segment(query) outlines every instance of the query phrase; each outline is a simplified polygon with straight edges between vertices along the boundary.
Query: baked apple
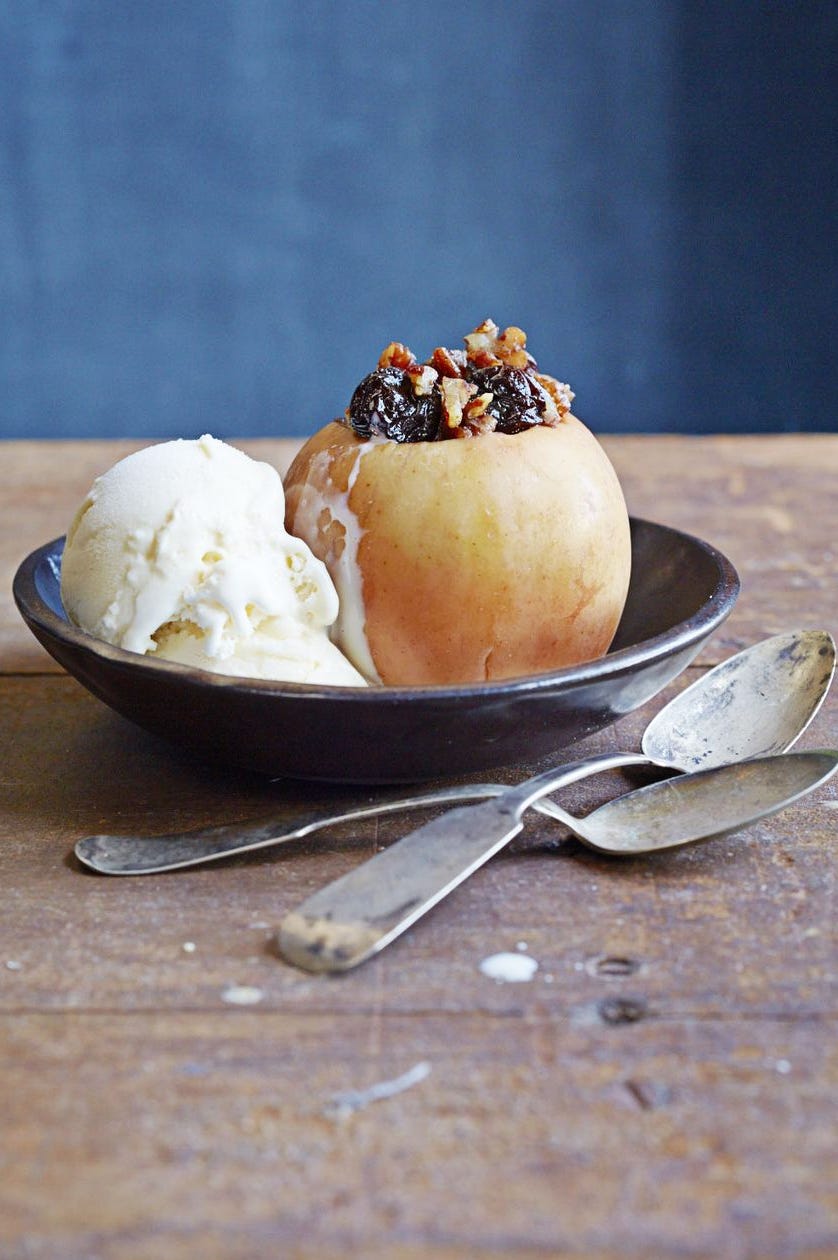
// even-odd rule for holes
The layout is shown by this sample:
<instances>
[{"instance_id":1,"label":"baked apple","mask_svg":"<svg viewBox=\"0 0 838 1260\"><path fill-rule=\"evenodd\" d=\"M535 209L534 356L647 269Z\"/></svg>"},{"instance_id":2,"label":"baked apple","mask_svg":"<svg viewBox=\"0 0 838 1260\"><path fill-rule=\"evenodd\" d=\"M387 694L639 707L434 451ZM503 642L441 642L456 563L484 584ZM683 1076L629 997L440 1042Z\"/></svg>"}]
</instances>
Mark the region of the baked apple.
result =
<instances>
[{"instance_id":1,"label":"baked apple","mask_svg":"<svg viewBox=\"0 0 838 1260\"><path fill-rule=\"evenodd\" d=\"M332 633L337 644L367 678L388 685L461 684L523 676L598 658L607 651L618 625L627 593L631 561L628 517L617 475L597 439L569 410L573 396L568 387L538 372L520 328L499 329L488 320L465 339L466 351L438 348L423 365L400 343L392 343L356 390L345 417L326 425L304 444L285 477L287 530L303 539L328 568L340 596L340 612Z\"/></svg>"}]
</instances>

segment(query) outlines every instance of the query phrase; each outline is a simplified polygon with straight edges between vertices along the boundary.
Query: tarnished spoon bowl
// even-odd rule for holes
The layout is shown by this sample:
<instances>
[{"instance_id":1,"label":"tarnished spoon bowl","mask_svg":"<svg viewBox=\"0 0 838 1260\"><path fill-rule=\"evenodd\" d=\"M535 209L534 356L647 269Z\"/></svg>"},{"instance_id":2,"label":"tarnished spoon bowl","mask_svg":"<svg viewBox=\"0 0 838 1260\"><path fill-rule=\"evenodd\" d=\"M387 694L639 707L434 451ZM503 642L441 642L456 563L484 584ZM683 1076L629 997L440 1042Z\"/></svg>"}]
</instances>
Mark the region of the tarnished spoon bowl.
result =
<instances>
[{"instance_id":1,"label":"tarnished spoon bowl","mask_svg":"<svg viewBox=\"0 0 838 1260\"><path fill-rule=\"evenodd\" d=\"M827 630L796 630L764 639L721 663L669 702L649 723L642 741L643 752L658 765L692 771L787 751L806 729L818 711L830 687L836 667L836 644Z\"/></svg>"}]
</instances>

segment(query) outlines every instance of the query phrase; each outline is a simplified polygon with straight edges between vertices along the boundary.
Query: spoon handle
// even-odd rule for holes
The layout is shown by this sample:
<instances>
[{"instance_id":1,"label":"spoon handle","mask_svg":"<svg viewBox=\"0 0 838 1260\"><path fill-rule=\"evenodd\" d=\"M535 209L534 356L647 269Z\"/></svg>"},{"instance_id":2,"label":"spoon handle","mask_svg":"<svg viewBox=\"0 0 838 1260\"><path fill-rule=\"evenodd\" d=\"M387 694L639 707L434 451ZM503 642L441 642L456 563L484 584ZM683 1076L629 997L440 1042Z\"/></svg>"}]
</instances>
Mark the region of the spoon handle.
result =
<instances>
[{"instance_id":1,"label":"spoon handle","mask_svg":"<svg viewBox=\"0 0 838 1260\"><path fill-rule=\"evenodd\" d=\"M498 799L449 811L414 831L313 895L283 919L278 936L279 950L287 960L308 971L346 971L384 948L496 853L521 830L524 809L519 788L506 789ZM576 762L526 783L540 785L543 791L556 790L588 775L629 764L650 764L644 755L617 753ZM551 813L572 830L578 821L551 803Z\"/></svg>"},{"instance_id":2,"label":"spoon handle","mask_svg":"<svg viewBox=\"0 0 838 1260\"><path fill-rule=\"evenodd\" d=\"M474 784L435 789L406 796L372 799L365 797L345 802L342 808L328 815L317 812L304 812L291 817L266 819L255 823L237 822L167 835L145 836L102 834L87 836L76 843L75 854L83 864L100 873L116 875L136 875L158 873L210 862L303 838L311 833L345 822L442 803L483 799L507 790L502 784Z\"/></svg>"},{"instance_id":3,"label":"spoon handle","mask_svg":"<svg viewBox=\"0 0 838 1260\"><path fill-rule=\"evenodd\" d=\"M340 823L443 804L487 799L510 790L508 785L484 783L435 788L407 795L372 799L365 797L345 804L342 809L327 815L312 813L299 814L292 818L275 818L247 824L238 822L180 833L148 837L126 835L98 834L85 837L77 842L74 853L80 862L98 873L123 876L161 873L211 862L293 841ZM598 757L584 763L594 774L600 769L629 764L650 765L656 764L642 754L608 754L608 767L600 766ZM543 814L564 821L566 816L550 800L541 800L533 807Z\"/></svg>"}]
</instances>

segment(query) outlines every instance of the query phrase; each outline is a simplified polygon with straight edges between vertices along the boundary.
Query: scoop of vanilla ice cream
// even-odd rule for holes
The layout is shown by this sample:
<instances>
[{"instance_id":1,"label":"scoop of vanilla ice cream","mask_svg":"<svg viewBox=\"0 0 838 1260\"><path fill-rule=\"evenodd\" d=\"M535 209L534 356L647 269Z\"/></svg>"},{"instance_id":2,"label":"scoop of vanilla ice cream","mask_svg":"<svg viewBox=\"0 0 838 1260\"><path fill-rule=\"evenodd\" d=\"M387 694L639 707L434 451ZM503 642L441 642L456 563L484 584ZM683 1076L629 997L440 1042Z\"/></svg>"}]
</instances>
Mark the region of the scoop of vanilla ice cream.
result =
<instances>
[{"instance_id":1,"label":"scoop of vanilla ice cream","mask_svg":"<svg viewBox=\"0 0 838 1260\"><path fill-rule=\"evenodd\" d=\"M68 533L62 563L61 596L69 618L84 630L116 646L229 674L331 684L362 685L366 682L328 638L328 628L338 616L338 596L326 569L303 542L284 529L284 493L278 471L207 435L197 440L180 440L158 444L130 455L97 479L75 516Z\"/></svg>"},{"instance_id":2,"label":"scoop of vanilla ice cream","mask_svg":"<svg viewBox=\"0 0 838 1260\"><path fill-rule=\"evenodd\" d=\"M158 646L155 656L189 666L242 677L340 685L365 685L366 681L354 668L324 633L290 637L279 632L278 618L267 618L250 635L240 640L231 656L222 658L209 656L205 638L198 628L188 623L169 623L155 635Z\"/></svg>"}]
</instances>

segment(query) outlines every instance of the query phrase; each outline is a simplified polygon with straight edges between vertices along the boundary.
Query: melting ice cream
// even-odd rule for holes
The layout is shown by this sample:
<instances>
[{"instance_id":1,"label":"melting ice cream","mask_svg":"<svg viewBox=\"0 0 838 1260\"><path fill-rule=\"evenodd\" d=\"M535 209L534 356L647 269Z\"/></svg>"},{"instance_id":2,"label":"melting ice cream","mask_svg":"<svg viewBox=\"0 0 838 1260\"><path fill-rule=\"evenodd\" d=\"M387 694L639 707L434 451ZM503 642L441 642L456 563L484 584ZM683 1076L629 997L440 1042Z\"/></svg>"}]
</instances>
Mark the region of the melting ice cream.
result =
<instances>
[{"instance_id":1,"label":"melting ice cream","mask_svg":"<svg viewBox=\"0 0 838 1260\"><path fill-rule=\"evenodd\" d=\"M232 675L338 685L364 685L364 679L329 639L328 630L338 615L338 595L326 569L304 542L285 532L283 485L277 470L210 436L158 444L133 453L96 480L70 525L62 565L61 594L68 617L86 631L124 649Z\"/></svg>"}]
</instances>

